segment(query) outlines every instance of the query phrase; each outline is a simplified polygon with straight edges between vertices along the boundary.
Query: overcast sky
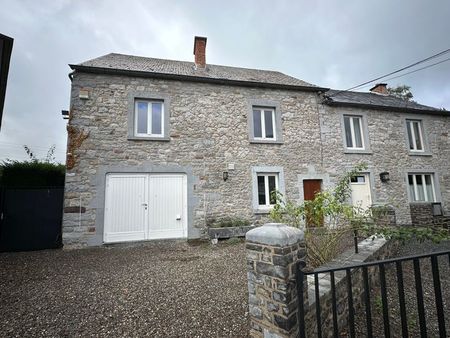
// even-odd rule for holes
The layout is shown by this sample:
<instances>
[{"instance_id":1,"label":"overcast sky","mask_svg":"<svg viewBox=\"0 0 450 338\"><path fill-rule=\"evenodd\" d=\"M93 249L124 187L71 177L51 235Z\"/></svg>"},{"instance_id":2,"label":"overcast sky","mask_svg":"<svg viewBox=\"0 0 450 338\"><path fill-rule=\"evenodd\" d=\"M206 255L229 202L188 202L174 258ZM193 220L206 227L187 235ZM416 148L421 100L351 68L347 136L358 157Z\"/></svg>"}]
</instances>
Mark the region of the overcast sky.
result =
<instances>
[{"instance_id":1,"label":"overcast sky","mask_svg":"<svg viewBox=\"0 0 450 338\"><path fill-rule=\"evenodd\" d=\"M40 157L44 157L49 147L55 143L57 159L63 163L66 144L65 122L60 111L69 109L69 63L79 63L111 52L192 61L193 37L199 35L207 37L207 63L276 70L321 86L345 89L437 53L450 47L450 1L425 1L421 0L395 1L273 1L149 1L83 1L41 1L0 0L0 32L14 38L14 43L0 139L0 159L26 159L22 145L29 145ZM437 66L388 82L391 86L406 84L411 86L415 99L423 104L450 109L450 61Z\"/></svg>"}]
</instances>

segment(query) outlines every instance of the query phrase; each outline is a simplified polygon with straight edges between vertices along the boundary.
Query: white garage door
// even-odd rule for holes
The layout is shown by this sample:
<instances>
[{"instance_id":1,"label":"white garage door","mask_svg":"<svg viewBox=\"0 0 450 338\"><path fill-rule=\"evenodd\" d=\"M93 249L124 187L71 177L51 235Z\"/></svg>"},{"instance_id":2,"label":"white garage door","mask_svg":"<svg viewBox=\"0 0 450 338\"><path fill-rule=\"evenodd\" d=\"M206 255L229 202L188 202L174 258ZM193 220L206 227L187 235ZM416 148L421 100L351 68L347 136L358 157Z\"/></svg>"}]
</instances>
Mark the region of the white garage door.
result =
<instances>
[{"instance_id":1,"label":"white garage door","mask_svg":"<svg viewBox=\"0 0 450 338\"><path fill-rule=\"evenodd\" d=\"M187 226L186 179L185 175L177 174L108 174L106 180L105 209L104 242L110 243L114 242L133 241L151 239L178 238L187 237Z\"/></svg>"}]
</instances>

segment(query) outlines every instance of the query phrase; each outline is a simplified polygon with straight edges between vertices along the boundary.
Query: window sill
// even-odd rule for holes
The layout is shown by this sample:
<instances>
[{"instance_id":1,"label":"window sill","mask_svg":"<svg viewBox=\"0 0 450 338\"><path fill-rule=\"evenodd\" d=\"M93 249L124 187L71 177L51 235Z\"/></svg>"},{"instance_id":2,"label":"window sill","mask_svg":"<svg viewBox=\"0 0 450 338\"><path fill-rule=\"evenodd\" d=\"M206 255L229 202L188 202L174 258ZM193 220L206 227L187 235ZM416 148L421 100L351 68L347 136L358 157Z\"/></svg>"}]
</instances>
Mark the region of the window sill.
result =
<instances>
[{"instance_id":1,"label":"window sill","mask_svg":"<svg viewBox=\"0 0 450 338\"><path fill-rule=\"evenodd\" d=\"M253 210L254 214L269 214L271 212L272 208L258 208Z\"/></svg>"},{"instance_id":2,"label":"window sill","mask_svg":"<svg viewBox=\"0 0 450 338\"><path fill-rule=\"evenodd\" d=\"M127 139L131 141L159 141L166 142L170 141L170 137L153 137L135 136L128 136L128 138Z\"/></svg>"},{"instance_id":3,"label":"window sill","mask_svg":"<svg viewBox=\"0 0 450 338\"><path fill-rule=\"evenodd\" d=\"M344 154L373 154L373 152L369 150L365 150L349 149L345 149L344 152Z\"/></svg>"},{"instance_id":4,"label":"window sill","mask_svg":"<svg viewBox=\"0 0 450 338\"><path fill-rule=\"evenodd\" d=\"M411 156L426 156L431 157L432 155L432 153L428 151L422 152L417 152L409 151L408 155L409 154Z\"/></svg>"},{"instance_id":5,"label":"window sill","mask_svg":"<svg viewBox=\"0 0 450 338\"><path fill-rule=\"evenodd\" d=\"M253 144L283 144L284 142L280 140L264 140L250 139L250 143Z\"/></svg>"}]
</instances>

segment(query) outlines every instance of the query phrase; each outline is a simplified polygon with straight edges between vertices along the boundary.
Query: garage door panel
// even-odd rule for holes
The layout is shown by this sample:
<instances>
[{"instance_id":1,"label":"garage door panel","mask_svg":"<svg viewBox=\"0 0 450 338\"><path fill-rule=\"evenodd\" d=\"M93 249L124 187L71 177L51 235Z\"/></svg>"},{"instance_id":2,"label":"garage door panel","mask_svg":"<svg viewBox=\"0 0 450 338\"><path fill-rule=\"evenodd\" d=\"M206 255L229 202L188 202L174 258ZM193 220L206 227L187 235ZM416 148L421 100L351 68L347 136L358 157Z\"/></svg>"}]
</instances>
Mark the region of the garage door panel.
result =
<instances>
[{"instance_id":1,"label":"garage door panel","mask_svg":"<svg viewBox=\"0 0 450 338\"><path fill-rule=\"evenodd\" d=\"M146 238L147 220L145 205L146 201L146 187L147 177L144 175L112 175L107 177L107 188L105 206L105 242L135 240L141 240Z\"/></svg>"},{"instance_id":2,"label":"garage door panel","mask_svg":"<svg viewBox=\"0 0 450 338\"><path fill-rule=\"evenodd\" d=\"M150 189L149 230L150 238L166 238L183 237L183 226L185 218L183 210L184 199L183 198L184 194L183 175L155 175L150 177Z\"/></svg>"}]
</instances>

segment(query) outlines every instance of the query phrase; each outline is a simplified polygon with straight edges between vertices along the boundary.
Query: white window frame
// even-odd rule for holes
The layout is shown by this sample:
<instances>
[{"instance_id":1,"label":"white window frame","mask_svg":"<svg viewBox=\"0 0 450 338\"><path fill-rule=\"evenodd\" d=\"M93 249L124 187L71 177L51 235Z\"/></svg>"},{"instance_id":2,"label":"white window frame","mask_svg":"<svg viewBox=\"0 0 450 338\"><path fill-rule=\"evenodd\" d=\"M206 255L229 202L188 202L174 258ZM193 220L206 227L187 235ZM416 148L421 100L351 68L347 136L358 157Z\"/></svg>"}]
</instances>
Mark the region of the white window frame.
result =
<instances>
[{"instance_id":1,"label":"white window frame","mask_svg":"<svg viewBox=\"0 0 450 338\"><path fill-rule=\"evenodd\" d=\"M276 118L275 109L271 107L267 107L254 106L252 109L253 129L252 131L254 140L275 140L277 139L276 130L276 122L277 124ZM265 116L264 111L265 111L269 109L272 113L272 121L273 137L266 137L265 122ZM255 124L253 112L254 110L259 111L261 122L261 137L256 137L255 134Z\"/></svg>"},{"instance_id":2,"label":"white window frame","mask_svg":"<svg viewBox=\"0 0 450 338\"><path fill-rule=\"evenodd\" d=\"M436 196L435 179L435 175L432 173L408 173L408 182L407 180L408 188L409 193L410 191L409 180L409 176L412 176L413 182L413 187L414 191L413 196L410 196L411 201L421 203L419 202L435 202L437 201ZM424 201L416 199L419 195L419 191L420 187L417 184L417 176L421 176L422 180L422 184L423 194L425 198L425 200ZM433 200L430 200L426 187L426 182L425 178L426 176L430 176L431 185L432 189L433 196L431 196Z\"/></svg>"},{"instance_id":3,"label":"white window frame","mask_svg":"<svg viewBox=\"0 0 450 338\"><path fill-rule=\"evenodd\" d=\"M135 99L134 124L134 135L141 137L157 137L162 138L166 136L164 134L165 130L165 118L164 101L159 100L155 100ZM161 134L151 134L152 128L152 107L151 109L153 103L161 103ZM138 103L147 103L147 131L150 131L150 133L138 133Z\"/></svg>"},{"instance_id":4,"label":"white window frame","mask_svg":"<svg viewBox=\"0 0 450 338\"><path fill-rule=\"evenodd\" d=\"M363 126L363 117L359 115L354 115L344 114L343 119L344 117L344 126L343 124L344 130L344 140L346 148L350 150L365 150L365 136ZM361 133L361 141L362 147L356 147L356 138L355 134L354 127L353 119L358 119ZM347 132L345 128L345 118L349 118L350 120L350 133L352 141L352 147L348 147L346 136Z\"/></svg>"},{"instance_id":5,"label":"white window frame","mask_svg":"<svg viewBox=\"0 0 450 338\"><path fill-rule=\"evenodd\" d=\"M265 173L257 172L256 174L256 178L258 181L258 177L264 177L264 188L266 204L259 204L259 191L257 191L258 203L258 207L261 208L265 208L269 209L273 207L274 205L275 204L270 204L270 196L269 185L269 181L268 177L270 176L274 176L275 178L275 190L279 192L279 173L274 172L272 173Z\"/></svg>"},{"instance_id":6,"label":"white window frame","mask_svg":"<svg viewBox=\"0 0 450 338\"><path fill-rule=\"evenodd\" d=\"M408 144L408 150L411 152L419 152L421 153L425 151L425 145L423 135L423 124L422 120L408 119L406 119L407 134ZM416 137L414 128L413 124L415 123L419 124L418 125L419 135L420 144L421 142L422 149L417 149ZM411 149L411 145L408 134L408 129L411 134L413 149Z\"/></svg>"}]
</instances>

